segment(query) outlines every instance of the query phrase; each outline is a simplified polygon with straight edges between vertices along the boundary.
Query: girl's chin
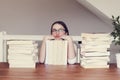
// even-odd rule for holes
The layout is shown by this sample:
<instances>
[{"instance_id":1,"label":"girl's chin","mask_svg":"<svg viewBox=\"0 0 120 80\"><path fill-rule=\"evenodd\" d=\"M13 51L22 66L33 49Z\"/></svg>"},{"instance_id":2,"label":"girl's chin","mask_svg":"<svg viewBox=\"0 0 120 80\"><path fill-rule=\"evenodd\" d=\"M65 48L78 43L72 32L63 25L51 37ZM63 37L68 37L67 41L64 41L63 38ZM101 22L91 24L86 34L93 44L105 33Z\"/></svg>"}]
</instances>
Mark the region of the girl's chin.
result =
<instances>
[{"instance_id":1,"label":"girl's chin","mask_svg":"<svg viewBox=\"0 0 120 80\"><path fill-rule=\"evenodd\" d=\"M60 40L58 39L62 39L59 37L55 37L55 39Z\"/></svg>"},{"instance_id":2,"label":"girl's chin","mask_svg":"<svg viewBox=\"0 0 120 80\"><path fill-rule=\"evenodd\" d=\"M61 38L56 38L54 39L59 40Z\"/></svg>"}]
</instances>

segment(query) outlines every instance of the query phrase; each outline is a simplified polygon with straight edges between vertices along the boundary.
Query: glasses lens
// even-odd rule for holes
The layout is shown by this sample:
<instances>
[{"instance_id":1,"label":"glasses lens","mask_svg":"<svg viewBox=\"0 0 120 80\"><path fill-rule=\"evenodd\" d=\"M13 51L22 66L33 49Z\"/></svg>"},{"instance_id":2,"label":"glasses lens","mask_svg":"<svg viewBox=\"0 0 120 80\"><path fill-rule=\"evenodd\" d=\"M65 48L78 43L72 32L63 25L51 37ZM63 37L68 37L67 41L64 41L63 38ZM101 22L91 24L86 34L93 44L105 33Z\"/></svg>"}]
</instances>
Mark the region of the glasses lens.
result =
<instances>
[{"instance_id":1,"label":"glasses lens","mask_svg":"<svg viewBox=\"0 0 120 80\"><path fill-rule=\"evenodd\" d=\"M53 29L52 32L64 32L66 30L62 29L57 29L59 30Z\"/></svg>"},{"instance_id":2,"label":"glasses lens","mask_svg":"<svg viewBox=\"0 0 120 80\"><path fill-rule=\"evenodd\" d=\"M64 32L66 30L62 29L57 30L60 32Z\"/></svg>"},{"instance_id":3,"label":"glasses lens","mask_svg":"<svg viewBox=\"0 0 120 80\"><path fill-rule=\"evenodd\" d=\"M57 32L57 30L56 29L52 29L52 32Z\"/></svg>"}]
</instances>

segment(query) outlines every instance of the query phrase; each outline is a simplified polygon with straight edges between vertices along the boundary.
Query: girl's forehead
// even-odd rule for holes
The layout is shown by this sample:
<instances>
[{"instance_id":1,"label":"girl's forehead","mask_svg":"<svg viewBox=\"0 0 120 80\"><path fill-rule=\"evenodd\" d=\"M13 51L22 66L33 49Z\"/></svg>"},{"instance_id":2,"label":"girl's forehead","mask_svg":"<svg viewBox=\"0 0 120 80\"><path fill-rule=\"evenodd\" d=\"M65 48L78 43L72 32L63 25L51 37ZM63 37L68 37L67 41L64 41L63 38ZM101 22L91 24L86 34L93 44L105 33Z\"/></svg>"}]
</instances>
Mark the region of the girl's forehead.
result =
<instances>
[{"instance_id":1,"label":"girl's forehead","mask_svg":"<svg viewBox=\"0 0 120 80\"><path fill-rule=\"evenodd\" d=\"M63 28L64 30L64 27L60 24L54 24L53 27L55 29Z\"/></svg>"}]
</instances>

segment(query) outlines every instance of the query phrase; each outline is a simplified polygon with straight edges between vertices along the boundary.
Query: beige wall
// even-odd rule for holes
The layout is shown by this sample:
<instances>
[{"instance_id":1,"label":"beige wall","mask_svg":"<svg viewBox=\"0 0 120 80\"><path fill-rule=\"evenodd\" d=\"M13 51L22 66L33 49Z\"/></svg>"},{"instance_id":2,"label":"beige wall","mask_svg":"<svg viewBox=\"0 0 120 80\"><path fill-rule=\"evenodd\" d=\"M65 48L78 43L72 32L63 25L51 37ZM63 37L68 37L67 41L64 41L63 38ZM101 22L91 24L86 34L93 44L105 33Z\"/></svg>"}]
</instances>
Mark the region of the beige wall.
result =
<instances>
[{"instance_id":1,"label":"beige wall","mask_svg":"<svg viewBox=\"0 0 120 80\"><path fill-rule=\"evenodd\" d=\"M80 35L81 32L110 32L112 27L110 27L97 17L79 4L76 0L0 0L0 31L7 31L8 34L34 34L38 35L43 34L49 34L49 30L52 23L57 20L61 20L65 22L69 27L69 28L71 35Z\"/></svg>"}]
</instances>

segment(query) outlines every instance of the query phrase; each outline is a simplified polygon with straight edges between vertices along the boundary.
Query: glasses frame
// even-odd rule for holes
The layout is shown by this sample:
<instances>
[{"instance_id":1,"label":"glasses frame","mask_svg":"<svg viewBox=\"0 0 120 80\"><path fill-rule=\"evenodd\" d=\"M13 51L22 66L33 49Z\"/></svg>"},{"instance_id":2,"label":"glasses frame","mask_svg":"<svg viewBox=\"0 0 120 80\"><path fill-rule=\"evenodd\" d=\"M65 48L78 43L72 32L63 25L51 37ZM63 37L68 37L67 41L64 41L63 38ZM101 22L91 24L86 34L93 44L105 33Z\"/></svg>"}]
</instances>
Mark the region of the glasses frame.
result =
<instances>
[{"instance_id":1,"label":"glasses frame","mask_svg":"<svg viewBox=\"0 0 120 80\"><path fill-rule=\"evenodd\" d=\"M59 30L55 29L52 29L52 32L55 33L59 32L60 33L65 32L65 29L57 29Z\"/></svg>"}]
</instances>

